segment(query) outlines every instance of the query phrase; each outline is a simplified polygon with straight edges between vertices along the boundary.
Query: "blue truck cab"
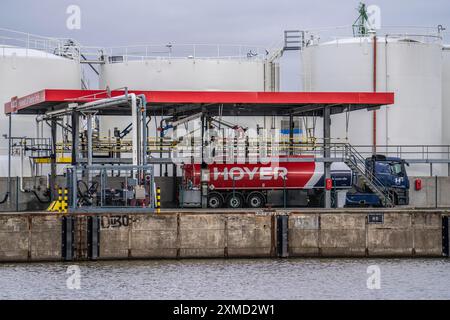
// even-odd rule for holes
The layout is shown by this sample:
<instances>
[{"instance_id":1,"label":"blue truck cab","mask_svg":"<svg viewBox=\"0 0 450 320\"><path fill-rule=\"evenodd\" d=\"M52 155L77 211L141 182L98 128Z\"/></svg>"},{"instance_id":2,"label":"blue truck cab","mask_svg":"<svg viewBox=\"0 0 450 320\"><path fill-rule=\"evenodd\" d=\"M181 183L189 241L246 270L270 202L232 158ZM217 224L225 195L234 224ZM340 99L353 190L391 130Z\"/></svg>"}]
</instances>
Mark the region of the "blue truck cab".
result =
<instances>
[{"instance_id":1,"label":"blue truck cab","mask_svg":"<svg viewBox=\"0 0 450 320\"><path fill-rule=\"evenodd\" d=\"M409 205L409 192L410 184L406 170L407 163L402 159L394 157L388 157L381 155L375 155L365 160L366 176L370 176L373 175L376 179L374 182L382 188L389 191L394 205ZM363 205L368 206L382 206L382 203L378 196L372 192L368 186L360 183L359 178L355 177L356 184L355 185L354 191L347 193L346 202L346 206L359 206Z\"/></svg>"}]
</instances>

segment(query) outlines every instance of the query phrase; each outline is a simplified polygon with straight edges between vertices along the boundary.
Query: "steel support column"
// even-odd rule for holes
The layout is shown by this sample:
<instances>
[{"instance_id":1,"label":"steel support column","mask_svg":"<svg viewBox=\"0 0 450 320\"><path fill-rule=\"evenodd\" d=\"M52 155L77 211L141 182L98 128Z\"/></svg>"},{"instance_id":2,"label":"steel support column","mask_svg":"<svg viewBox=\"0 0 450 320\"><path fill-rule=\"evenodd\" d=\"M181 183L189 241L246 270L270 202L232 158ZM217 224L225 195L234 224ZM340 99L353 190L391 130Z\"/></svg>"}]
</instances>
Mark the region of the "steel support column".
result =
<instances>
[{"instance_id":1,"label":"steel support column","mask_svg":"<svg viewBox=\"0 0 450 320\"><path fill-rule=\"evenodd\" d=\"M87 142L88 146L87 155L88 166L92 166L93 162L93 154L92 149L93 145L92 140L93 133L92 124L92 113L88 113L86 114L87 126ZM88 186L90 187L92 183L92 180L91 173L88 169Z\"/></svg>"},{"instance_id":2,"label":"steel support column","mask_svg":"<svg viewBox=\"0 0 450 320\"><path fill-rule=\"evenodd\" d=\"M174 203L176 202L178 190L177 168L177 165L174 163L172 166L172 170L173 188L172 193L173 191L173 199ZM173 129L173 140L178 139L177 131L177 127L176 125ZM174 116L173 120L174 122L178 120L178 116ZM169 157L173 156L169 154Z\"/></svg>"},{"instance_id":3,"label":"steel support column","mask_svg":"<svg viewBox=\"0 0 450 320\"><path fill-rule=\"evenodd\" d=\"M323 132L324 146L323 153L324 159L330 159L331 157L330 147L331 133L331 120L330 107L325 106L323 110ZM324 175L325 181L331 178L331 162L324 161ZM331 208L331 190L325 190L324 199L324 208Z\"/></svg>"},{"instance_id":4,"label":"steel support column","mask_svg":"<svg viewBox=\"0 0 450 320\"><path fill-rule=\"evenodd\" d=\"M7 197L8 205L12 204L11 203L12 188L11 181L11 164L12 158L11 160L12 152L12 138L11 140L12 132L12 114L10 114L9 117L8 139L8 177L7 182L8 186L7 193Z\"/></svg>"},{"instance_id":5,"label":"steel support column","mask_svg":"<svg viewBox=\"0 0 450 320\"><path fill-rule=\"evenodd\" d=\"M205 176L204 172L208 167L205 161L204 153L205 141L204 142L205 137L207 120L205 114L206 113L202 113L201 120L201 204L202 208L207 208L208 186L208 185L207 181L204 181L204 176Z\"/></svg>"},{"instance_id":6,"label":"steel support column","mask_svg":"<svg viewBox=\"0 0 450 320\"><path fill-rule=\"evenodd\" d=\"M71 116L72 136L72 157L71 161L73 166L76 166L78 162L79 141L79 113L74 111Z\"/></svg>"},{"instance_id":7,"label":"steel support column","mask_svg":"<svg viewBox=\"0 0 450 320\"><path fill-rule=\"evenodd\" d=\"M56 184L57 171L56 164L56 159L57 155L56 152L57 130L57 119L52 117L51 122L51 135L52 153L50 158L51 164L50 183L50 188L51 200L53 201L57 199Z\"/></svg>"},{"instance_id":8,"label":"steel support column","mask_svg":"<svg viewBox=\"0 0 450 320\"><path fill-rule=\"evenodd\" d=\"M205 130L206 118L204 114L202 114L201 119L201 159L202 169L204 165L204 144Z\"/></svg>"},{"instance_id":9,"label":"steel support column","mask_svg":"<svg viewBox=\"0 0 450 320\"><path fill-rule=\"evenodd\" d=\"M289 117L289 155L293 155L294 153L293 147L294 131L294 125L293 114L291 113Z\"/></svg>"}]
</instances>

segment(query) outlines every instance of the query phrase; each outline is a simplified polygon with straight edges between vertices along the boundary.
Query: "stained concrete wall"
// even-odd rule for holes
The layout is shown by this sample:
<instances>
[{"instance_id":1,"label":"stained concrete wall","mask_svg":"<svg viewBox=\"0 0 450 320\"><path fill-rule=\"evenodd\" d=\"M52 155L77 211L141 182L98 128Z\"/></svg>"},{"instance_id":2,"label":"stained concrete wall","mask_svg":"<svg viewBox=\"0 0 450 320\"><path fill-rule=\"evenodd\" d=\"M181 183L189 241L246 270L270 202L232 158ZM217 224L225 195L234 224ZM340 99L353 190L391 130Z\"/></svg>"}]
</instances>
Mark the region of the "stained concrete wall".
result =
<instances>
[{"instance_id":1,"label":"stained concrete wall","mask_svg":"<svg viewBox=\"0 0 450 320\"><path fill-rule=\"evenodd\" d=\"M61 260L61 220L53 216L44 214L30 215L31 214L13 215L5 214L0 216L0 261L57 261Z\"/></svg>"},{"instance_id":2,"label":"stained concrete wall","mask_svg":"<svg viewBox=\"0 0 450 320\"><path fill-rule=\"evenodd\" d=\"M100 216L100 259L200 258L277 257L277 234L276 215L288 215L288 251L290 257L374 257L378 256L407 257L421 256L440 257L442 253L442 216L450 213L444 210L397 210L381 211L352 209L348 210L272 212L236 212L228 211L212 213L202 212L164 212L158 215L152 214L104 214ZM18 214L0 214L0 261L50 261L61 260L61 218L53 214ZM87 215L75 215L74 260L87 260L86 225ZM369 223L368 215L372 213L383 214L384 219L383 223Z\"/></svg>"},{"instance_id":3,"label":"stained concrete wall","mask_svg":"<svg viewBox=\"0 0 450 320\"><path fill-rule=\"evenodd\" d=\"M272 243L272 216L258 216L254 214L223 214L169 213L158 215L147 215L139 214L131 216L128 222L124 224L121 217L122 223L116 223L118 216L103 216L101 225L100 238L100 257L109 259L122 258L166 258L225 257L270 257L273 250Z\"/></svg>"},{"instance_id":4,"label":"stained concrete wall","mask_svg":"<svg viewBox=\"0 0 450 320\"><path fill-rule=\"evenodd\" d=\"M347 213L340 214L330 213L304 214L294 213L289 216L289 242L290 256L300 257L307 256L422 256L442 256L442 218L440 214L431 212L419 212L402 212L384 213L384 222L380 224L370 224L367 220L367 214Z\"/></svg>"}]
</instances>

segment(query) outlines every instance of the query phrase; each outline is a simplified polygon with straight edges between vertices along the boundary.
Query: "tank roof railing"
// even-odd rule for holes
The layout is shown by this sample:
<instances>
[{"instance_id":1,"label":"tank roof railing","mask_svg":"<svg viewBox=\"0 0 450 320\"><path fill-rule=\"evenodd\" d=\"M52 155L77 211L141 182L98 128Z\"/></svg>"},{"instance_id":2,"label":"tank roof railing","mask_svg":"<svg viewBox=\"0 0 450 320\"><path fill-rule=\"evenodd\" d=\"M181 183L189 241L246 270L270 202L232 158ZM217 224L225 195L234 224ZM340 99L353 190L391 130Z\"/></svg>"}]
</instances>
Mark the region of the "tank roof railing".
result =
<instances>
[{"instance_id":1,"label":"tank roof railing","mask_svg":"<svg viewBox=\"0 0 450 320\"><path fill-rule=\"evenodd\" d=\"M64 38L56 38L41 36L33 34L2 28L0 28L0 54L5 55L6 49L13 47L24 48L26 56L34 56L31 52L31 50L35 50L43 52L49 55L55 55L78 60L80 48L79 44L70 39Z\"/></svg>"},{"instance_id":2,"label":"tank roof railing","mask_svg":"<svg viewBox=\"0 0 450 320\"><path fill-rule=\"evenodd\" d=\"M37 50L52 55L65 56L63 57L74 59L79 61L82 55L88 60L99 60L106 56L111 57L119 57L125 61L159 59L213 59L248 60L252 59L259 60L264 60L269 59L272 54L278 51L281 47L241 44L189 44L183 43L145 44L121 46L99 47L101 46L82 46L77 42L71 39L48 37L4 28L0 28L0 54L5 54L7 48L16 47L25 49L25 53L28 57L29 50Z\"/></svg>"},{"instance_id":3,"label":"tank roof railing","mask_svg":"<svg viewBox=\"0 0 450 320\"><path fill-rule=\"evenodd\" d=\"M86 56L93 57L97 56L98 59L102 55L109 58L109 61L104 61L107 63L133 61L139 60L170 59L213 59L248 60L253 59L266 60L274 49L270 49L262 46L252 45L216 44L182 44L168 43L166 44L156 44L112 47L81 47L81 53Z\"/></svg>"},{"instance_id":4,"label":"tank roof railing","mask_svg":"<svg viewBox=\"0 0 450 320\"><path fill-rule=\"evenodd\" d=\"M436 26L437 27L414 26L385 26L378 30L375 30L375 34L379 37L384 37L400 39L409 39L424 43L442 43L446 35L448 35L442 27ZM304 46L316 45L322 43L347 39L357 38L366 39L372 35L368 34L367 36L354 36L352 26L348 25L346 26L342 26L313 29L306 29L302 30L304 37Z\"/></svg>"}]
</instances>

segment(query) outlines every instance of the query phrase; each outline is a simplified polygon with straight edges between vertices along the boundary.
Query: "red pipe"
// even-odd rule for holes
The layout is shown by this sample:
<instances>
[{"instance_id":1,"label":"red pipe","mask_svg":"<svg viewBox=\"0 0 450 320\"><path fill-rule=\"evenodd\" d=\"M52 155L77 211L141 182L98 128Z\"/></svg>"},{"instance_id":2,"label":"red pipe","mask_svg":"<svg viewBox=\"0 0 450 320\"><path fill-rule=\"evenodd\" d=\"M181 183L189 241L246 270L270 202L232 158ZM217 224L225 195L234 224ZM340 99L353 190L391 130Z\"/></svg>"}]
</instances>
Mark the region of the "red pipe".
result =
<instances>
[{"instance_id":1,"label":"red pipe","mask_svg":"<svg viewBox=\"0 0 450 320\"><path fill-rule=\"evenodd\" d=\"M374 58L373 63L373 92L377 92L377 37L378 36L374 35L373 40L373 54ZM375 109L373 112L373 153L376 154L377 140L377 112Z\"/></svg>"}]
</instances>

